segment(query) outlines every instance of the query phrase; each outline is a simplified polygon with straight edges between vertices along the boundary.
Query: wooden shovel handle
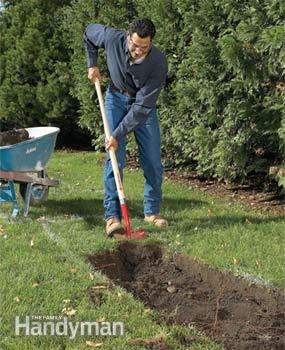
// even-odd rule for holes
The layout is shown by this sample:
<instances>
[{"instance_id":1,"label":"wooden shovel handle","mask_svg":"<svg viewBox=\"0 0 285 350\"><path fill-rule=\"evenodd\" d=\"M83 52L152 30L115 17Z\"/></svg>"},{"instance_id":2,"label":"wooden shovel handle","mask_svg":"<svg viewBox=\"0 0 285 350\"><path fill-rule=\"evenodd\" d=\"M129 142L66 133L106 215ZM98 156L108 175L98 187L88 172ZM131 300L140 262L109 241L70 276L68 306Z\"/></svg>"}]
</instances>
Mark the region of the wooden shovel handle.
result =
<instances>
[{"instance_id":1,"label":"wooden shovel handle","mask_svg":"<svg viewBox=\"0 0 285 350\"><path fill-rule=\"evenodd\" d=\"M125 204L125 201L126 202L124 193L120 174L117 159L116 154L113 148L110 148L109 151L110 156L114 175L118 194L120 202L120 204ZM104 128L104 132L107 140L109 140L111 136L110 129L107 118L104 102L101 89L100 81L96 78L95 85L95 86L99 102L100 109L103 121Z\"/></svg>"}]
</instances>

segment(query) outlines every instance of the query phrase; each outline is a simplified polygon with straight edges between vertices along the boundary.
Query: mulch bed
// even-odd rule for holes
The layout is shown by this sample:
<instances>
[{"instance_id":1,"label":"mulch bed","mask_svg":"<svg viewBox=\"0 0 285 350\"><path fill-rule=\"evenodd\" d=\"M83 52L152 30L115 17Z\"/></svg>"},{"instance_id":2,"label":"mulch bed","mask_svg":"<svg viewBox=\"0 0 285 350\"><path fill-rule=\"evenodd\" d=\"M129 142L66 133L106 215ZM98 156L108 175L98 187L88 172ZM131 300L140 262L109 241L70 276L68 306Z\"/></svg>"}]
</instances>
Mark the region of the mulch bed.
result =
<instances>
[{"instance_id":1,"label":"mulch bed","mask_svg":"<svg viewBox=\"0 0 285 350\"><path fill-rule=\"evenodd\" d=\"M223 182L219 182L215 180L211 180L199 175L195 172L191 171L185 171L174 169L166 168L164 172L164 179L167 181L173 181L184 185L193 190L207 193L216 196L226 198L231 201L246 204L259 211L272 213L278 215L285 215L285 194L282 194L280 188L274 180L265 182L264 176L248 176L243 184L227 184ZM138 169L139 165L136 158L132 158L127 161L127 167L130 169Z\"/></svg>"},{"instance_id":2,"label":"mulch bed","mask_svg":"<svg viewBox=\"0 0 285 350\"><path fill-rule=\"evenodd\" d=\"M270 212L279 215L285 215L285 195L281 193L280 188L278 188L277 184L273 182L266 185L263 178L256 176L248 177L244 184L227 184L209 180L202 177L193 172L166 170L165 175L166 180L172 180L183 184L191 188L196 191L206 192L206 193L217 196L227 198L232 201L246 204L263 212Z\"/></svg>"}]
</instances>

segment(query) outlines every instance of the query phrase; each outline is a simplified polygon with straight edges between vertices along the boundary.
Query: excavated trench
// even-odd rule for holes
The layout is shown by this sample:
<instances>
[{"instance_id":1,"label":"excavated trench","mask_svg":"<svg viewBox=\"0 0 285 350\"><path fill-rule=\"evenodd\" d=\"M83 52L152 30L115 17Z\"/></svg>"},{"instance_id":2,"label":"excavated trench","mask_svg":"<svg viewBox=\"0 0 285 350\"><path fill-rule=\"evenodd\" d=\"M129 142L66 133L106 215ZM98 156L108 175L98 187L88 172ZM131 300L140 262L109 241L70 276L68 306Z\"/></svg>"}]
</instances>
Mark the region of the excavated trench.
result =
<instances>
[{"instance_id":1,"label":"excavated trench","mask_svg":"<svg viewBox=\"0 0 285 350\"><path fill-rule=\"evenodd\" d=\"M171 254L156 244L138 244L130 242L121 242L116 251L108 251L87 257L95 270L100 271L110 278L113 282L129 291L137 298L143 301L146 306L159 311L159 322L174 323L186 325L190 324L203 331L211 338L223 344L225 349L248 350L278 350L285 349L284 338L285 321L284 312L285 308L284 297L281 290L267 288L263 286L255 285L228 272L218 270L179 254Z\"/></svg>"}]
</instances>

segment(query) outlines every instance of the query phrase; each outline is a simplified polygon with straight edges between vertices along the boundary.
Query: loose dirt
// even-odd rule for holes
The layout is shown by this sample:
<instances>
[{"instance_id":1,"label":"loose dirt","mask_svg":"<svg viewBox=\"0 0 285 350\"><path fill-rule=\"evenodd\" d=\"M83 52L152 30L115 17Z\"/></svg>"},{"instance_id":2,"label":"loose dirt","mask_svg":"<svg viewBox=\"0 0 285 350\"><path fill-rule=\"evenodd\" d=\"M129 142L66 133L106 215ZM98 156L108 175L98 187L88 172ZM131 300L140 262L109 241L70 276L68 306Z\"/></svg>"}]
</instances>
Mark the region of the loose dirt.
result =
<instances>
[{"instance_id":1,"label":"loose dirt","mask_svg":"<svg viewBox=\"0 0 285 350\"><path fill-rule=\"evenodd\" d=\"M203 331L214 340L223 344L225 349L248 350L279 350L284 349L285 310L284 293L279 289L270 289L264 286L256 285L249 282L228 272L215 269L183 255L169 253L156 244L138 244L130 242L121 242L116 251L107 251L87 258L94 268L107 275L112 281L121 286L143 301L146 306L160 311L158 322L175 323L186 325L190 324Z\"/></svg>"},{"instance_id":2,"label":"loose dirt","mask_svg":"<svg viewBox=\"0 0 285 350\"><path fill-rule=\"evenodd\" d=\"M22 142L29 139L29 134L27 130L23 129L15 129L8 131L4 132L0 132L0 147L4 146L11 145L21 142Z\"/></svg>"}]
</instances>

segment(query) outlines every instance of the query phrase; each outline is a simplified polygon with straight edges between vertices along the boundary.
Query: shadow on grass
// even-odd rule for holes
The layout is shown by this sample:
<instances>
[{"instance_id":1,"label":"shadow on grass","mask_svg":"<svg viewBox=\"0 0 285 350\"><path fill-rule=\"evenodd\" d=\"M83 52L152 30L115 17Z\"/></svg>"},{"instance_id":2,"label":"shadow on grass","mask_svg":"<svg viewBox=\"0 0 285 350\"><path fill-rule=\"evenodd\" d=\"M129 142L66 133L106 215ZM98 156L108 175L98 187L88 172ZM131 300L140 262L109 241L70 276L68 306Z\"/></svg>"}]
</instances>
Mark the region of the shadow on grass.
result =
<instances>
[{"instance_id":1,"label":"shadow on grass","mask_svg":"<svg viewBox=\"0 0 285 350\"><path fill-rule=\"evenodd\" d=\"M260 230L264 234L266 234L266 229L265 225L272 223L285 223L285 216L261 216L258 214L254 215L254 211L248 213L248 216L246 213L226 213L217 215L213 214L209 215L207 210L205 210L205 215L191 218L191 211L206 207L210 203L206 200L202 200L168 197L163 199L162 208L162 215L164 211L176 214L171 217L165 217L169 220L170 228L176 226L180 228L184 235L192 235L197 233L201 233L201 230L209 232L209 235L213 231L232 229L239 226L242 230L254 225L254 230ZM132 201L130 207L131 217L143 218L143 206L141 201ZM185 218L181 217L186 211L189 211Z\"/></svg>"},{"instance_id":2,"label":"shadow on grass","mask_svg":"<svg viewBox=\"0 0 285 350\"><path fill-rule=\"evenodd\" d=\"M78 216L82 217L88 224L93 225L103 220L104 214L103 201L98 199L89 199L77 198L79 199L63 200L48 200L44 205L49 215L56 217L57 216L71 215ZM163 210L179 212L180 211L185 211L185 209L189 209L189 210L205 205L206 202L201 201L197 200L192 200L181 198L168 198L163 201ZM131 218L134 217L141 219L144 217L143 210L143 201L134 200L132 201L128 201L128 207Z\"/></svg>"},{"instance_id":3,"label":"shadow on grass","mask_svg":"<svg viewBox=\"0 0 285 350\"><path fill-rule=\"evenodd\" d=\"M260 233L267 234L265 225L272 223L285 223L285 218L277 216L267 217L254 217L251 215L238 215L236 216L232 215L212 216L208 218L206 214L205 217L194 218L189 220L188 222L183 222L181 225L181 232L184 232L184 236L185 235L201 234L201 230L206 231L210 234L214 231L223 230L227 229L231 230L235 227L240 227L241 231L250 228L254 225L254 230L257 231L260 225ZM268 230L268 235L272 234Z\"/></svg>"},{"instance_id":4,"label":"shadow on grass","mask_svg":"<svg viewBox=\"0 0 285 350\"><path fill-rule=\"evenodd\" d=\"M231 228L238 225L240 226L247 227L250 225L263 225L269 223L280 223L285 222L285 217L275 216L264 217L256 216L256 217L249 213L249 215L230 215L226 214L217 216L214 215L210 217L205 212L205 216L197 217L191 219L191 212L189 216L190 217L183 220L179 219L179 225L184 232L188 234L193 234L194 227L205 230L209 229L213 230ZM49 200L44 204L49 214L53 216L72 215L82 217L89 225L95 225L103 221L104 211L102 199L89 199L77 198L79 199L63 200ZM185 210L191 210L203 207L208 203L206 201L180 198L168 198L164 198L162 205L162 211L173 212L179 216L179 212L185 212ZM127 202L130 216L132 218L143 219L143 201L133 200ZM170 222L171 225L176 225L177 222L172 223L172 217L166 217Z\"/></svg>"},{"instance_id":5,"label":"shadow on grass","mask_svg":"<svg viewBox=\"0 0 285 350\"><path fill-rule=\"evenodd\" d=\"M181 211L190 210L204 206L208 203L207 202L199 200L182 198L171 198L167 197L169 198L164 198L162 202L161 211L162 216L166 216L162 213L165 211L170 212L176 211L174 212L178 213ZM136 200L134 201L129 201L128 206L131 214L139 218L143 218L144 217L143 210L143 200L141 201ZM172 218L166 218L170 220Z\"/></svg>"},{"instance_id":6,"label":"shadow on grass","mask_svg":"<svg viewBox=\"0 0 285 350\"><path fill-rule=\"evenodd\" d=\"M259 225L261 224L285 222L285 217L276 216L266 217L256 217L249 214L250 215L239 215L235 216L233 215L213 216L209 218L206 217L197 219L197 220L200 224L205 225L212 227L226 227L230 225L238 225L240 224L248 226L253 225Z\"/></svg>"},{"instance_id":7,"label":"shadow on grass","mask_svg":"<svg viewBox=\"0 0 285 350\"><path fill-rule=\"evenodd\" d=\"M57 216L67 215L67 216L71 215L78 216L82 217L88 224L93 225L103 220L104 210L102 203L102 200L96 199L89 199L77 198L79 199L63 200L50 200L45 203L45 207L47 208L49 215L56 217Z\"/></svg>"}]
</instances>

